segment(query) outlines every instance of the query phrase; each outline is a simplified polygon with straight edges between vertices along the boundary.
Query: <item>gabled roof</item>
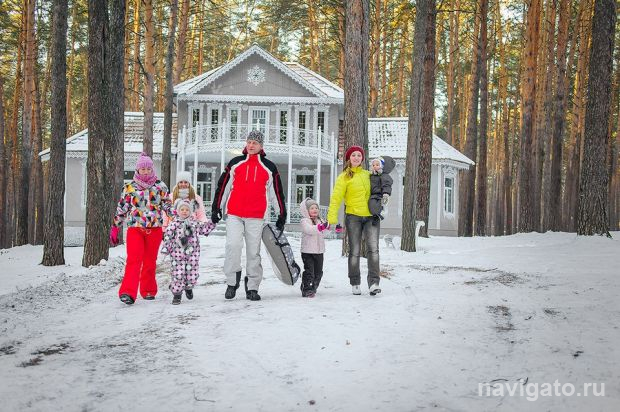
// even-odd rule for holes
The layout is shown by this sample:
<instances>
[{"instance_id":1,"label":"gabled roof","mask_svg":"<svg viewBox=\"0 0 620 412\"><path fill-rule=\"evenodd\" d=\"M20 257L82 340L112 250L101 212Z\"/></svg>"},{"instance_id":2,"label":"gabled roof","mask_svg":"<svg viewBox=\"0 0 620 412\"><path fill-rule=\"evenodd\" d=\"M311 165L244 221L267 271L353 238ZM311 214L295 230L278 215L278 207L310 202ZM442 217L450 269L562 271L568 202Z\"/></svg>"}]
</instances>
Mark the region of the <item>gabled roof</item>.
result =
<instances>
[{"instance_id":1,"label":"gabled roof","mask_svg":"<svg viewBox=\"0 0 620 412\"><path fill-rule=\"evenodd\" d=\"M316 73L296 63L284 63L279 60L257 45L254 45L225 64L217 68L193 78L180 83L174 87L174 92L177 96L184 95L192 95L212 83L251 56L256 55L260 56L272 65L315 96L321 98L333 98L344 99L344 93L342 89L322 77Z\"/></svg>"},{"instance_id":2,"label":"gabled roof","mask_svg":"<svg viewBox=\"0 0 620 412\"><path fill-rule=\"evenodd\" d=\"M124 149L125 153L138 153L142 152L143 144L144 116L144 112L125 112L124 119ZM163 147L163 139L164 117L164 113L154 113L153 124L153 150L154 154L161 154ZM88 151L88 129L85 129L68 138L66 142L66 148L67 152L84 152ZM172 152L176 154L177 136L177 121L176 114L173 112L172 133ZM45 162L49 157L49 148L40 152L39 155Z\"/></svg>"},{"instance_id":3,"label":"gabled roof","mask_svg":"<svg viewBox=\"0 0 620 412\"><path fill-rule=\"evenodd\" d=\"M368 118L369 158L385 155L402 159L406 158L407 146L408 122L408 118L404 117L399 118L395 117L391 118ZM475 165L473 161L443 140L433 134L432 151L432 162L435 164L448 164L460 168L468 169L470 165Z\"/></svg>"}]
</instances>

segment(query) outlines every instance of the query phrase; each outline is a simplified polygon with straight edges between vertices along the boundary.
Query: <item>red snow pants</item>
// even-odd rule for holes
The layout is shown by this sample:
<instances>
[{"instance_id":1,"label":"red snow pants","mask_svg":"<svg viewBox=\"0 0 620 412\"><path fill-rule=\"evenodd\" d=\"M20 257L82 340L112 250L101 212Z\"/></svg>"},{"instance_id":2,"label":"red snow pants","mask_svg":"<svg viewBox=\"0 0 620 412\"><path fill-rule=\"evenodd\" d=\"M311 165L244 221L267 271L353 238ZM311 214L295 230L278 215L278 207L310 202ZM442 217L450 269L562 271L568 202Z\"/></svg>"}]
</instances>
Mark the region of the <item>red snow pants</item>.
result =
<instances>
[{"instance_id":1,"label":"red snow pants","mask_svg":"<svg viewBox=\"0 0 620 412\"><path fill-rule=\"evenodd\" d=\"M126 293L136 300L139 286L140 294L143 298L148 295L155 296L157 292L157 285L155 276L156 266L156 261L160 244L162 240L162 227L147 228L131 227L127 229L126 241L127 257L124 277L119 290L119 296Z\"/></svg>"}]
</instances>

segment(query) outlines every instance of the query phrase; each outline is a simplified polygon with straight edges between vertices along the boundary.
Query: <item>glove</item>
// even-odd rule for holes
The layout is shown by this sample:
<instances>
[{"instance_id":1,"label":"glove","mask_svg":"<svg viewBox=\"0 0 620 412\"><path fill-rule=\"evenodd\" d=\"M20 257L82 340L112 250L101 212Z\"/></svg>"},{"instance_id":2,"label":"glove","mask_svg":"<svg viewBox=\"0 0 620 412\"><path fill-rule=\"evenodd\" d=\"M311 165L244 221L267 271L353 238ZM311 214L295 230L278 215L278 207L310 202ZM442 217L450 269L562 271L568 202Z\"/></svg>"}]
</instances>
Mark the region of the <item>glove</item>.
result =
<instances>
[{"instance_id":1,"label":"glove","mask_svg":"<svg viewBox=\"0 0 620 412\"><path fill-rule=\"evenodd\" d=\"M214 225L215 224L216 224L221 220L222 216L222 210L218 208L216 209L212 209L211 219Z\"/></svg>"},{"instance_id":2,"label":"glove","mask_svg":"<svg viewBox=\"0 0 620 412\"><path fill-rule=\"evenodd\" d=\"M327 230L331 227L330 226L328 222L324 222L317 225L317 229L321 232L325 231L323 230Z\"/></svg>"},{"instance_id":3,"label":"glove","mask_svg":"<svg viewBox=\"0 0 620 412\"><path fill-rule=\"evenodd\" d=\"M113 246L117 246L119 243L119 227L115 226L112 226L110 231L109 238L110 244Z\"/></svg>"},{"instance_id":4,"label":"glove","mask_svg":"<svg viewBox=\"0 0 620 412\"><path fill-rule=\"evenodd\" d=\"M386 193L387 194L383 194L381 202L384 206L388 204L390 196Z\"/></svg>"},{"instance_id":5,"label":"glove","mask_svg":"<svg viewBox=\"0 0 620 412\"><path fill-rule=\"evenodd\" d=\"M335 232L338 233L342 233L343 231L343 229L341 225L339 224L337 224L335 228Z\"/></svg>"},{"instance_id":6,"label":"glove","mask_svg":"<svg viewBox=\"0 0 620 412\"><path fill-rule=\"evenodd\" d=\"M286 219L287 218L283 215L280 215L277 220L276 223L276 228L281 231L283 232Z\"/></svg>"}]
</instances>

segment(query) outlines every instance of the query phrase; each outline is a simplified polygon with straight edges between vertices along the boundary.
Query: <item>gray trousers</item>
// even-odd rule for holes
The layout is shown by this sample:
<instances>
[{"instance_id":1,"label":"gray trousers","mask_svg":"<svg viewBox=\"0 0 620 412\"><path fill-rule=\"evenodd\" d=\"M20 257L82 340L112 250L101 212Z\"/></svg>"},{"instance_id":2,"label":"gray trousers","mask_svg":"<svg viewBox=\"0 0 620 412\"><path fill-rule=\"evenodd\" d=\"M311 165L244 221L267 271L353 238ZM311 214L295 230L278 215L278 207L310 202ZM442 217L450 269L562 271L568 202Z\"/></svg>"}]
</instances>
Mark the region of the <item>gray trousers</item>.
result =
<instances>
[{"instance_id":1,"label":"gray trousers","mask_svg":"<svg viewBox=\"0 0 620 412\"><path fill-rule=\"evenodd\" d=\"M262 238L262 232L264 224L264 219L248 218L242 218L232 215L228 215L226 222L226 237L224 270L227 280L227 285L234 286L236 283L236 273L242 270L241 263L241 256L243 245L243 241L245 238L246 254L246 275L248 278L248 290L257 290L262 280L263 274L263 269L261 263L260 249Z\"/></svg>"},{"instance_id":2,"label":"gray trousers","mask_svg":"<svg viewBox=\"0 0 620 412\"><path fill-rule=\"evenodd\" d=\"M360 255L362 240L363 236L366 242L366 246L368 265L368 273L367 280L369 288L374 283L379 284L380 280L379 251L379 242L380 224L374 217L364 217L350 214L346 214L345 219L345 225L347 232L349 244L348 269L348 274L351 285L360 285L361 281L360 274Z\"/></svg>"}]
</instances>

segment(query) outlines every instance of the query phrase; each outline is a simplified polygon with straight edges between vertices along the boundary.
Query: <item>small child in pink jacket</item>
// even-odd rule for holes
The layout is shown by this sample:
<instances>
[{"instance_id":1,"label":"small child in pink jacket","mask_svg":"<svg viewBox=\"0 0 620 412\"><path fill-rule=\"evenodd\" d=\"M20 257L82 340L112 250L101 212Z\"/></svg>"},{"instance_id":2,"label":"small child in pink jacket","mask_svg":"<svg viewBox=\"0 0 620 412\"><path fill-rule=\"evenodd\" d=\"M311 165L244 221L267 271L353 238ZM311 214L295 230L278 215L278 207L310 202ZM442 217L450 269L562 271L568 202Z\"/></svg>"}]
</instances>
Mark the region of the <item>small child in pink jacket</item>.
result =
<instances>
[{"instance_id":1,"label":"small child in pink jacket","mask_svg":"<svg viewBox=\"0 0 620 412\"><path fill-rule=\"evenodd\" d=\"M323 273L323 255L325 250L324 231L329 229L329 224L319 216L319 207L316 201L308 197L300 203L300 210L302 217L300 222L302 231L301 248L301 254L304 266L304 270L302 274L301 292L303 297L314 297L321 280Z\"/></svg>"}]
</instances>

